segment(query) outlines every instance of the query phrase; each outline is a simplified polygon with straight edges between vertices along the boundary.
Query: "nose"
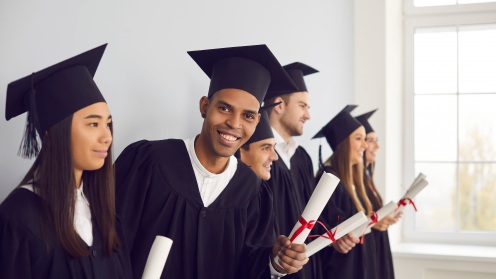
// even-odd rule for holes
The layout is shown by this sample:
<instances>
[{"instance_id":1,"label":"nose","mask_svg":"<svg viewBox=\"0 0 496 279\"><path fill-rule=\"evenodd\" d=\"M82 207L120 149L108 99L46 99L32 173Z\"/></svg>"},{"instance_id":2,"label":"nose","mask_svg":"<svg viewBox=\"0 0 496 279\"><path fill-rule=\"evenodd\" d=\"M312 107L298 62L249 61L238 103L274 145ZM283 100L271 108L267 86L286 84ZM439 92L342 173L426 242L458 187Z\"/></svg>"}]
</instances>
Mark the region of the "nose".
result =
<instances>
[{"instance_id":1,"label":"nose","mask_svg":"<svg viewBox=\"0 0 496 279\"><path fill-rule=\"evenodd\" d=\"M380 147L379 143L376 141L376 148L379 149Z\"/></svg>"},{"instance_id":2,"label":"nose","mask_svg":"<svg viewBox=\"0 0 496 279\"><path fill-rule=\"evenodd\" d=\"M304 113L305 120L310 120L311 118L308 108L308 106L305 110L305 115Z\"/></svg>"},{"instance_id":3,"label":"nose","mask_svg":"<svg viewBox=\"0 0 496 279\"><path fill-rule=\"evenodd\" d=\"M234 113L225 121L225 124L231 128L232 129L237 129L241 128L241 115Z\"/></svg>"},{"instance_id":4,"label":"nose","mask_svg":"<svg viewBox=\"0 0 496 279\"><path fill-rule=\"evenodd\" d=\"M366 141L364 141L366 140L362 141L362 146L365 150L366 149L368 148L368 145Z\"/></svg>"},{"instance_id":5,"label":"nose","mask_svg":"<svg viewBox=\"0 0 496 279\"><path fill-rule=\"evenodd\" d=\"M105 126L101 134L100 141L100 142L108 145L109 147L112 142L112 138L113 140L112 134L109 128Z\"/></svg>"},{"instance_id":6,"label":"nose","mask_svg":"<svg viewBox=\"0 0 496 279\"><path fill-rule=\"evenodd\" d=\"M276 161L278 160L278 156L276 152L274 151L276 150L272 150L271 154L269 158L271 161Z\"/></svg>"}]
</instances>

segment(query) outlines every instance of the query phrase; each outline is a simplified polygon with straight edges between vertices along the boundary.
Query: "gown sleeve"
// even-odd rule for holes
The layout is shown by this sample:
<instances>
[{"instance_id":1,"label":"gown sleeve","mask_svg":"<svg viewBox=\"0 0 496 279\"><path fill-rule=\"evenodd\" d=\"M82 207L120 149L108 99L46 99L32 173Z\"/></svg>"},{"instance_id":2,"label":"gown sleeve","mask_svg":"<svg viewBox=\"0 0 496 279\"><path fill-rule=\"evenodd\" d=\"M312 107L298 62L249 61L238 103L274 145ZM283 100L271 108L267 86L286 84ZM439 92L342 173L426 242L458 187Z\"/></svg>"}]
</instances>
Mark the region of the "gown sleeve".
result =
<instances>
[{"instance_id":1,"label":"gown sleeve","mask_svg":"<svg viewBox=\"0 0 496 279\"><path fill-rule=\"evenodd\" d=\"M261 278L263 274L270 274L269 269L269 264L272 248L276 240L274 229L274 219L273 210L272 193L264 181L262 183L259 195L250 201L247 210L248 214L245 243L240 262L241 264L239 274L241 278Z\"/></svg>"},{"instance_id":2,"label":"gown sleeve","mask_svg":"<svg viewBox=\"0 0 496 279\"><path fill-rule=\"evenodd\" d=\"M50 267L51 252L43 241L33 235L30 231L17 221L9 219L10 218L0 213L0 273L2 278L7 279L42 278L49 273Z\"/></svg>"},{"instance_id":3,"label":"gown sleeve","mask_svg":"<svg viewBox=\"0 0 496 279\"><path fill-rule=\"evenodd\" d=\"M115 177L116 207L117 213L121 219L128 249L132 251L134 242L138 230L147 196L152 184L153 180L154 171L156 164L154 153L154 149L151 143L145 140L141 140L128 146L121 154L115 162Z\"/></svg>"}]
</instances>

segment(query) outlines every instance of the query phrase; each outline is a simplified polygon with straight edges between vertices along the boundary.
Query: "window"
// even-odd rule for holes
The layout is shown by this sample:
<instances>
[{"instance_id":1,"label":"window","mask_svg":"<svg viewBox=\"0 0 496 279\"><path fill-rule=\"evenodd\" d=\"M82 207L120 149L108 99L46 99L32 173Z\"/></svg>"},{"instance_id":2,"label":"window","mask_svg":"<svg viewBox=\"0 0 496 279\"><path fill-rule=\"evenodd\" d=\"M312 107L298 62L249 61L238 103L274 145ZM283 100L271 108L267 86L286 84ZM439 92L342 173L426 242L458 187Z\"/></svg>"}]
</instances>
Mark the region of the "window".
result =
<instances>
[{"instance_id":1,"label":"window","mask_svg":"<svg viewBox=\"0 0 496 279\"><path fill-rule=\"evenodd\" d=\"M436 6L449 5L464 4L485 3L492 2L496 2L496 0L414 0L414 6L417 7Z\"/></svg>"},{"instance_id":2,"label":"window","mask_svg":"<svg viewBox=\"0 0 496 279\"><path fill-rule=\"evenodd\" d=\"M487 15L476 14L458 15L417 16L406 19L405 30L406 78L405 137L412 139L405 142L405 181L411 182L418 172L426 173L429 186L414 199L419 212L414 213L410 211L405 217L404 237L409 240L436 241L434 242L496 244L496 10L486 11ZM457 0L414 0L414 4L429 2L456 4ZM471 3L476 1L458 0L458 4Z\"/></svg>"}]
</instances>

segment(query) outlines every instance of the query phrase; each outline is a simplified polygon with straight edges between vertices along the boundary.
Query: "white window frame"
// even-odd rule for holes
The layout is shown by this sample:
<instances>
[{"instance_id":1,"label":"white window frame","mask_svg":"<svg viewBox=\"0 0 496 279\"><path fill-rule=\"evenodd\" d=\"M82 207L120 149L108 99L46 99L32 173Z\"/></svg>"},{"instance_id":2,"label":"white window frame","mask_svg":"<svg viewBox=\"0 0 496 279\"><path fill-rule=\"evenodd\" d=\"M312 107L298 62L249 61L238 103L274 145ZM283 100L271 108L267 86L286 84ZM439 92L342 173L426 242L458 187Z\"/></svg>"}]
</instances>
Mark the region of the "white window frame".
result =
<instances>
[{"instance_id":1,"label":"white window frame","mask_svg":"<svg viewBox=\"0 0 496 279\"><path fill-rule=\"evenodd\" d=\"M416 28L454 26L477 24L485 24L496 23L496 3L466 4L461 4L446 6L424 7L414 7L413 0L405 0L404 5L404 37L405 73L404 126L404 164L403 181L404 185L408 185L414 180L414 60L414 36ZM455 230L455 233L450 232L419 230L414 227L415 221L414 210L410 208L405 210L403 226L403 239L408 242L439 243L469 245L496 246L496 232L462 232Z\"/></svg>"}]
</instances>

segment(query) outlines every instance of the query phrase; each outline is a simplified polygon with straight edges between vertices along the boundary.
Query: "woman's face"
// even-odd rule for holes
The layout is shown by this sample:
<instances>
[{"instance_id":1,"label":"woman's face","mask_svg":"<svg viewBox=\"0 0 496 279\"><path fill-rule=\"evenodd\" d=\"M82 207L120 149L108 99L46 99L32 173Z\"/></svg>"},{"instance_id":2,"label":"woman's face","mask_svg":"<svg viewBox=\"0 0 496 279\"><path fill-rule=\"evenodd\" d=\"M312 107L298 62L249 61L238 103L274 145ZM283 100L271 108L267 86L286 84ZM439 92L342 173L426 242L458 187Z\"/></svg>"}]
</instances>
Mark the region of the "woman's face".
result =
<instances>
[{"instance_id":1,"label":"woman's face","mask_svg":"<svg viewBox=\"0 0 496 279\"><path fill-rule=\"evenodd\" d=\"M367 144L365 140L365 128L362 126L358 128L349 136L350 140L350 152L351 154L350 161L352 165L358 164L363 162L363 154L367 148Z\"/></svg>"},{"instance_id":2,"label":"woman's face","mask_svg":"<svg viewBox=\"0 0 496 279\"><path fill-rule=\"evenodd\" d=\"M370 163L374 163L376 160L376 154L378 149L380 148L377 137L375 133L376 132L371 132L366 135L367 148L365 153L366 163L367 167Z\"/></svg>"},{"instance_id":3,"label":"woman's face","mask_svg":"<svg viewBox=\"0 0 496 279\"><path fill-rule=\"evenodd\" d=\"M71 152L75 169L80 170L95 170L99 169L103 166L108 153L108 150L112 142L112 136L110 128L112 121L106 102L99 102L86 107L74 113L73 115L71 131Z\"/></svg>"}]
</instances>

